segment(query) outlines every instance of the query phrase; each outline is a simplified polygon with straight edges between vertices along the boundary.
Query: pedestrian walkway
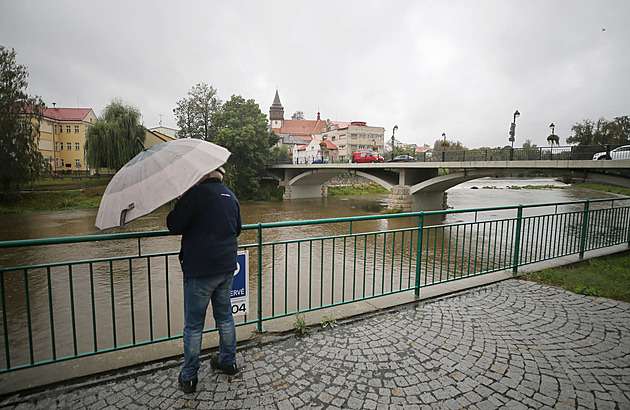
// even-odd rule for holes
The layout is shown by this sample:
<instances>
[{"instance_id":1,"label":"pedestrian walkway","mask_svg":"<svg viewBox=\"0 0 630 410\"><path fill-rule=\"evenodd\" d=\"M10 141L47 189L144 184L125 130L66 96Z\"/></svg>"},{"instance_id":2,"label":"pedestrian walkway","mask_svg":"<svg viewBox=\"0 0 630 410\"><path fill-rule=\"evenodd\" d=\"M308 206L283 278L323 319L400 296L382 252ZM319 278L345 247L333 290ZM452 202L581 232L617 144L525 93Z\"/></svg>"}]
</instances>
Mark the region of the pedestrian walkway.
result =
<instances>
[{"instance_id":1,"label":"pedestrian walkway","mask_svg":"<svg viewBox=\"0 0 630 410\"><path fill-rule=\"evenodd\" d=\"M178 390L179 361L171 360L101 377L78 384L58 386L32 395L7 397L0 404L9 408L89 408L93 409L176 408L214 409L267 408L349 408L354 409L411 408L479 409L504 408L569 408L630 409L630 304L607 299L577 295L559 288L512 279L439 298L390 309L339 323L335 328L313 328L308 336L265 337L240 347L237 360L242 372L232 377L216 373L209 365L210 352L204 355L197 393L185 394Z\"/></svg>"}]
</instances>

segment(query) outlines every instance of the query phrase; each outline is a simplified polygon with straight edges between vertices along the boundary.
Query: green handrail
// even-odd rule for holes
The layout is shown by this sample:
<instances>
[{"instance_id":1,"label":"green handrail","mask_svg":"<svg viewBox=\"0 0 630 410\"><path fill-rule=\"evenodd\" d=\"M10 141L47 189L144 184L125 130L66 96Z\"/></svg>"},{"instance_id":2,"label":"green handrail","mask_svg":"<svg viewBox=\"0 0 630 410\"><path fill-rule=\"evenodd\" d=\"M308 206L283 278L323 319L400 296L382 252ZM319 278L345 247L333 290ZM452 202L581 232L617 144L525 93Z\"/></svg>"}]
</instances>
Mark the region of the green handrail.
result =
<instances>
[{"instance_id":1,"label":"green handrail","mask_svg":"<svg viewBox=\"0 0 630 410\"><path fill-rule=\"evenodd\" d=\"M255 240L239 248L256 250L256 309L238 320L237 326L253 325L257 331L264 332L264 321L403 292L419 296L422 287L502 270L516 271L523 265L571 254L583 256L585 251L620 244L630 245L630 196L608 199L456 210L427 211L410 213L253 224L244 226L243 230L255 231ZM171 331L171 320L176 326L182 317L180 292L171 292L171 286L181 287L180 281L171 282L171 262L178 267L176 249L152 253L144 241L172 235L169 231L158 231L0 242L0 248L20 248L104 241L137 240L137 253L126 256L103 257L63 262L33 263L28 266L0 267L0 290L3 336L0 347L6 349L0 364L0 373L50 363L180 338ZM360 232L361 222L414 217L411 227ZM320 229L326 235L298 237L303 230L291 228L335 223L335 231ZM264 233L271 229L288 233L280 240L263 242ZM506 217L484 220L483 212L505 212ZM444 216L462 214L463 221L444 223ZM67 310L58 308L59 300L67 304ZM18 292L18 297L8 298L7 292ZM435 216L443 221L432 225Z\"/></svg>"}]
</instances>

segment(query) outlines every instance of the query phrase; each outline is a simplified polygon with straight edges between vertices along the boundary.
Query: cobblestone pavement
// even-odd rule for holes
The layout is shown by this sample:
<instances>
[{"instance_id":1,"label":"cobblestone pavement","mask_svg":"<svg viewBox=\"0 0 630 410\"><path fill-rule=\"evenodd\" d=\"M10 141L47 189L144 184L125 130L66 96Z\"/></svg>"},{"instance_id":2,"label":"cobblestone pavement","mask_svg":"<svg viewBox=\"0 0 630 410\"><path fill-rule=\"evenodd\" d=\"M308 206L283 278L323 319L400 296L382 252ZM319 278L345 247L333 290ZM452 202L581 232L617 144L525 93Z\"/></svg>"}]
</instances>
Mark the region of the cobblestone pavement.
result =
<instances>
[{"instance_id":1,"label":"cobblestone pavement","mask_svg":"<svg viewBox=\"0 0 630 410\"><path fill-rule=\"evenodd\" d=\"M397 308L344 322L334 329L313 329L309 336L299 339L292 336L240 347L237 359L242 372L232 377L216 373L211 369L207 355L200 371L198 391L188 395L177 389L178 362L172 360L74 385L60 386L29 396L10 396L0 403L10 408L90 408L94 409L175 408L345 408L358 409L405 408L485 409L496 408L569 408L630 409L630 304L599 298L581 296L557 288L516 280L510 280L445 297Z\"/></svg>"}]
</instances>

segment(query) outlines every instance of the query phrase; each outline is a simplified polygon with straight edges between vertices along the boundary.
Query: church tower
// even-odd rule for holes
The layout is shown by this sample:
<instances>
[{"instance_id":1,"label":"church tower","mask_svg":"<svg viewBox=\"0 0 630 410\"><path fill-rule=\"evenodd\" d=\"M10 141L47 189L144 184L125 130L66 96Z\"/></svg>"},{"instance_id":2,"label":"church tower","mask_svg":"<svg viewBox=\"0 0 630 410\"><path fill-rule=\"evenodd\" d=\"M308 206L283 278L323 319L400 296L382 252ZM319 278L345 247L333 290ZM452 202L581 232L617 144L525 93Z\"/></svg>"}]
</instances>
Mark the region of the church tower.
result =
<instances>
[{"instance_id":1,"label":"church tower","mask_svg":"<svg viewBox=\"0 0 630 410\"><path fill-rule=\"evenodd\" d=\"M275 98L271 107L270 108L269 116L272 129L277 129L282 127L284 119L284 109L280 101L278 90L276 90Z\"/></svg>"}]
</instances>

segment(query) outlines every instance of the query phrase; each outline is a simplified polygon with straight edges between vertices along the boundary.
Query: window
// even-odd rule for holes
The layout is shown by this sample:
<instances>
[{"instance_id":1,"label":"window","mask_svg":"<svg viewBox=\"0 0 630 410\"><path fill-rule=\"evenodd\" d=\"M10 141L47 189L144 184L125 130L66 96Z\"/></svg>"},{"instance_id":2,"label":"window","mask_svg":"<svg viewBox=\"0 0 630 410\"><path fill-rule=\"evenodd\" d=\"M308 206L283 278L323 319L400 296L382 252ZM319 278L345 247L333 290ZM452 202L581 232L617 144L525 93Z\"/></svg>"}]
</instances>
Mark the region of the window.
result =
<instances>
[{"instance_id":1,"label":"window","mask_svg":"<svg viewBox=\"0 0 630 410\"><path fill-rule=\"evenodd\" d=\"M61 167L65 166L64 165L64 161L65 160L61 159Z\"/></svg>"},{"instance_id":2,"label":"window","mask_svg":"<svg viewBox=\"0 0 630 410\"><path fill-rule=\"evenodd\" d=\"M55 142L55 151L59 151L59 142Z\"/></svg>"},{"instance_id":3,"label":"window","mask_svg":"<svg viewBox=\"0 0 630 410\"><path fill-rule=\"evenodd\" d=\"M61 152L64 148L64 144L61 142L62 143L58 143L60 144L59 149Z\"/></svg>"},{"instance_id":4,"label":"window","mask_svg":"<svg viewBox=\"0 0 630 410\"><path fill-rule=\"evenodd\" d=\"M71 150L72 149L72 145L71 142L67 142L67 150Z\"/></svg>"},{"instance_id":5,"label":"window","mask_svg":"<svg viewBox=\"0 0 630 410\"><path fill-rule=\"evenodd\" d=\"M59 165L59 158L57 158L59 157L55 158L55 167L57 167L58 169Z\"/></svg>"},{"instance_id":6,"label":"window","mask_svg":"<svg viewBox=\"0 0 630 410\"><path fill-rule=\"evenodd\" d=\"M54 133L58 133L58 127L56 123L54 126Z\"/></svg>"},{"instance_id":7,"label":"window","mask_svg":"<svg viewBox=\"0 0 630 410\"><path fill-rule=\"evenodd\" d=\"M353 139L357 139L357 134L351 134L351 138Z\"/></svg>"},{"instance_id":8,"label":"window","mask_svg":"<svg viewBox=\"0 0 630 410\"><path fill-rule=\"evenodd\" d=\"M68 125L66 127L66 133L71 133L71 127L72 126Z\"/></svg>"},{"instance_id":9,"label":"window","mask_svg":"<svg viewBox=\"0 0 630 410\"><path fill-rule=\"evenodd\" d=\"M80 161L79 159L75 159L75 166L76 168L80 168L81 166Z\"/></svg>"},{"instance_id":10,"label":"window","mask_svg":"<svg viewBox=\"0 0 630 410\"><path fill-rule=\"evenodd\" d=\"M79 126L77 125L74 126L74 131L75 133L79 133Z\"/></svg>"},{"instance_id":11,"label":"window","mask_svg":"<svg viewBox=\"0 0 630 410\"><path fill-rule=\"evenodd\" d=\"M77 142L75 144L75 150L78 150L76 151L80 150L80 144L81 143Z\"/></svg>"}]
</instances>

